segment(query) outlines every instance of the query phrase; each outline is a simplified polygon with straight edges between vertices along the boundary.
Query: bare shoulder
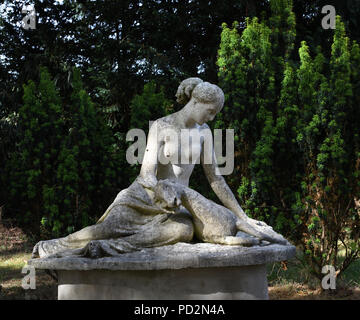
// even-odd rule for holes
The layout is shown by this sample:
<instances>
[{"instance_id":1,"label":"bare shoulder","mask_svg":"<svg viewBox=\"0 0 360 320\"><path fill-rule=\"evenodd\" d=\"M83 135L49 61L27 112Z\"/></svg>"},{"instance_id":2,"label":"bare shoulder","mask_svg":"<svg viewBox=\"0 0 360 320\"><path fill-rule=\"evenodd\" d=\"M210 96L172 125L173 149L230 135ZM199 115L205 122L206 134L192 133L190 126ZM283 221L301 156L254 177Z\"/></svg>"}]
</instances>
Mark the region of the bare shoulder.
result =
<instances>
[{"instance_id":1,"label":"bare shoulder","mask_svg":"<svg viewBox=\"0 0 360 320\"><path fill-rule=\"evenodd\" d=\"M163 128L164 127L174 126L176 125L175 116L174 114L170 114L170 115L165 116L154 121L152 125L159 129Z\"/></svg>"},{"instance_id":2,"label":"bare shoulder","mask_svg":"<svg viewBox=\"0 0 360 320\"><path fill-rule=\"evenodd\" d=\"M157 135L158 139L159 140L163 140L165 135L172 129L172 130L176 130L176 124L173 118L171 116L173 115L169 115L158 119L153 122L150 129L150 134L153 135Z\"/></svg>"},{"instance_id":3,"label":"bare shoulder","mask_svg":"<svg viewBox=\"0 0 360 320\"><path fill-rule=\"evenodd\" d=\"M160 132L158 131L163 129L168 125L166 120L164 120L165 117L157 119L153 122L150 128L150 131L155 132L155 131Z\"/></svg>"}]
</instances>

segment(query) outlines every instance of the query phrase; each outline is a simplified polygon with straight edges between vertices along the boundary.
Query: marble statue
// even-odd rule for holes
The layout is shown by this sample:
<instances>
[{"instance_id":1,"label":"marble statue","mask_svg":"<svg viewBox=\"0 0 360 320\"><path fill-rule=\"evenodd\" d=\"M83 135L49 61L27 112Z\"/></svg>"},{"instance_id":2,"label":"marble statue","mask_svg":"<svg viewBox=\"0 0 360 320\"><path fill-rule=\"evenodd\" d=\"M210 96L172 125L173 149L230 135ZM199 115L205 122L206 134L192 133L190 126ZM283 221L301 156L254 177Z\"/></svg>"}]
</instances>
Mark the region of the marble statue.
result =
<instances>
[{"instance_id":1,"label":"marble statue","mask_svg":"<svg viewBox=\"0 0 360 320\"><path fill-rule=\"evenodd\" d=\"M115 199L97 223L62 238L38 242L33 251L33 258L52 256L57 257L77 255L93 258L118 255L148 248L169 245L181 242L192 242L195 238L199 241L218 244L251 246L272 243L288 245L288 241L263 222L252 219L245 214L225 180L217 171L216 157L212 150L212 163L204 161L205 148L201 142L194 147L169 139L169 131L178 132L187 129L200 134L209 128L206 122L211 121L222 108L224 103L224 93L218 86L205 82L198 78L189 78L181 82L176 94L177 102L186 105L179 111L154 121L149 131L148 139L140 173L136 180L126 189L119 192ZM213 190L223 204L220 205L208 199L189 187L189 180L198 159L202 165L206 176ZM173 158L175 154L185 154L191 161L185 164ZM161 157L172 159L167 163L157 160Z\"/></svg>"}]
</instances>

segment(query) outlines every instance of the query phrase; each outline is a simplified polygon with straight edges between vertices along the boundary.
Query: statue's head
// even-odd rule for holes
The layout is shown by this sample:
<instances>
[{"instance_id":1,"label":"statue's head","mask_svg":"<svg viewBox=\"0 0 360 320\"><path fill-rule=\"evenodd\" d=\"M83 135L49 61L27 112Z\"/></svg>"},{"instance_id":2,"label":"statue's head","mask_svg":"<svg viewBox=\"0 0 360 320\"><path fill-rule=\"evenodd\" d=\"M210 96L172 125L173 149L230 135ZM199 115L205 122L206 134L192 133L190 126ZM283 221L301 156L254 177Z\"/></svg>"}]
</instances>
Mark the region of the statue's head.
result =
<instances>
[{"instance_id":1,"label":"statue's head","mask_svg":"<svg viewBox=\"0 0 360 320\"><path fill-rule=\"evenodd\" d=\"M189 78L181 82L179 86L176 94L177 102L184 104L188 104L192 107L192 111L191 116L197 123L202 124L208 121L213 120L217 113L220 112L224 104L224 94L221 88L211 83L202 81L200 78Z\"/></svg>"}]
</instances>

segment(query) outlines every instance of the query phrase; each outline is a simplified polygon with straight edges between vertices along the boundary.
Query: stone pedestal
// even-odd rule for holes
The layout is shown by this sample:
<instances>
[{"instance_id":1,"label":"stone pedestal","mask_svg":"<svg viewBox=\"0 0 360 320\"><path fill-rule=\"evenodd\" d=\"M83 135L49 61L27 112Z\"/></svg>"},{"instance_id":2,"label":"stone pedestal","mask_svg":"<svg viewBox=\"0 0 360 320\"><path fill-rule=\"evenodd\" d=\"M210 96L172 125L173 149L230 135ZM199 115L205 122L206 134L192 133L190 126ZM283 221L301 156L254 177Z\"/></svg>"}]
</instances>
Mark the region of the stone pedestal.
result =
<instances>
[{"instance_id":1,"label":"stone pedestal","mask_svg":"<svg viewBox=\"0 0 360 320\"><path fill-rule=\"evenodd\" d=\"M58 299L99 299L116 300L127 299L162 300L173 299L177 300L200 299L215 299L219 300L228 299L268 299L268 294L265 264L257 266L216 268L206 268L170 270L126 271L93 270L89 271L66 271L62 270L58 272Z\"/></svg>"},{"instance_id":2,"label":"stone pedestal","mask_svg":"<svg viewBox=\"0 0 360 320\"><path fill-rule=\"evenodd\" d=\"M204 243L192 244L178 243L172 246L144 249L137 252L99 259L91 259L79 257L50 258L32 259L28 263L38 269L48 269L57 271L58 277L58 299L142 299L161 300L174 299L178 300L199 299L268 299L268 290L266 272L266 264L276 261L288 260L295 255L295 247L281 245L257 246L253 247L227 246Z\"/></svg>"}]
</instances>

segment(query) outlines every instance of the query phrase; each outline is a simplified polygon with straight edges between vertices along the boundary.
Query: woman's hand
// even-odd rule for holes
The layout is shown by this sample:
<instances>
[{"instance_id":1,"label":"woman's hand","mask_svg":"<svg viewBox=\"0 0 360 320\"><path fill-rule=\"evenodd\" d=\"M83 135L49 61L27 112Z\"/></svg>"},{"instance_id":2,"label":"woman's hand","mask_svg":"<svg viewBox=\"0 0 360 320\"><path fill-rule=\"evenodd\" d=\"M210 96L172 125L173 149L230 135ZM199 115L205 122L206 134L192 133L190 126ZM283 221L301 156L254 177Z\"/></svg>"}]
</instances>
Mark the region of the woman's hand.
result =
<instances>
[{"instance_id":1,"label":"woman's hand","mask_svg":"<svg viewBox=\"0 0 360 320\"><path fill-rule=\"evenodd\" d=\"M159 203L161 207L168 209L172 209L177 208L181 205L181 200L183 193L183 191L180 184L175 183L167 179L165 180L159 180L153 190L154 190L155 194L155 201Z\"/></svg>"},{"instance_id":2,"label":"woman's hand","mask_svg":"<svg viewBox=\"0 0 360 320\"><path fill-rule=\"evenodd\" d=\"M281 235L275 232L272 227L261 221L255 220L246 216L246 218L239 218L237 222L237 226L238 230L239 230L254 236L260 239L260 240L264 240L273 243L277 243L285 245L291 244Z\"/></svg>"}]
</instances>

